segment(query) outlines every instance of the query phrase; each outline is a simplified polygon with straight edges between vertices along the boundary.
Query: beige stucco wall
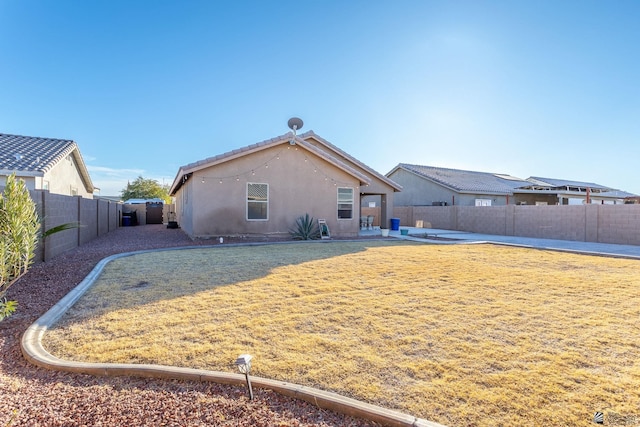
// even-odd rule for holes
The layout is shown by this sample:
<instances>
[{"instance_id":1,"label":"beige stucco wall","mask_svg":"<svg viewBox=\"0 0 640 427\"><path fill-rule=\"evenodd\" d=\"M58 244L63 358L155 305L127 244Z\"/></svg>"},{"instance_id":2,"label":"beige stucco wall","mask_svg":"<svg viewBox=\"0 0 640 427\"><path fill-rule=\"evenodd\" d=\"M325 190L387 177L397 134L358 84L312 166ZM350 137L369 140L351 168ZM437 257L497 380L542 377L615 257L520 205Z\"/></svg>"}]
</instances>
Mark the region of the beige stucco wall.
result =
<instances>
[{"instance_id":1,"label":"beige stucco wall","mask_svg":"<svg viewBox=\"0 0 640 427\"><path fill-rule=\"evenodd\" d=\"M26 186L29 191L32 191L38 189L42 189L35 184L37 184L37 180L41 180L41 178L39 177L27 176L21 176L17 175L18 177L24 181ZM6 180L7 176L5 175L0 175L0 190L3 190L6 184Z\"/></svg>"},{"instance_id":2,"label":"beige stucco wall","mask_svg":"<svg viewBox=\"0 0 640 427\"><path fill-rule=\"evenodd\" d=\"M180 226L193 237L213 237L229 235L256 234L266 235L285 234L294 226L296 218L307 213L315 219L325 219L333 236L356 236L359 230L359 206L360 184L358 179L323 160L301 147L282 144L195 172L176 195ZM247 183L269 184L268 220L247 220ZM352 188L354 196L353 219L337 219L337 192L338 187Z\"/></svg>"},{"instance_id":3,"label":"beige stucco wall","mask_svg":"<svg viewBox=\"0 0 640 427\"><path fill-rule=\"evenodd\" d=\"M77 189L77 195L87 198L93 198L93 194L87 191L84 183L79 173L76 163L76 159L71 155L60 161L49 171L44 174L43 181L49 181L49 192L64 195L72 195L72 188ZM41 183L39 189L43 188Z\"/></svg>"},{"instance_id":4,"label":"beige stucco wall","mask_svg":"<svg viewBox=\"0 0 640 427\"><path fill-rule=\"evenodd\" d=\"M175 196L176 204L176 214L177 222L184 232L190 236L194 236L193 230L192 199L192 184L194 184L194 180L190 179L185 182Z\"/></svg>"}]
</instances>

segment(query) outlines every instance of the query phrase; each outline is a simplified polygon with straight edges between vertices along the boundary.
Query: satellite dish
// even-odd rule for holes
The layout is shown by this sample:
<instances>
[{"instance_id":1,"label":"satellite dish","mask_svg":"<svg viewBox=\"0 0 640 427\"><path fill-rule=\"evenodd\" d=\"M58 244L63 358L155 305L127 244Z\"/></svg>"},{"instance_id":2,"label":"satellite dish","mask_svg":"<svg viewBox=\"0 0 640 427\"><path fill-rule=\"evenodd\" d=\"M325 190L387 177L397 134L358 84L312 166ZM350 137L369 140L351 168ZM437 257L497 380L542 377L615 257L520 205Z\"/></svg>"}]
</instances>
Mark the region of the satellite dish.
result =
<instances>
[{"instance_id":1,"label":"satellite dish","mask_svg":"<svg viewBox=\"0 0 640 427\"><path fill-rule=\"evenodd\" d=\"M300 118L294 117L288 120L288 127L293 130L295 135L295 132L303 127L303 122Z\"/></svg>"}]
</instances>

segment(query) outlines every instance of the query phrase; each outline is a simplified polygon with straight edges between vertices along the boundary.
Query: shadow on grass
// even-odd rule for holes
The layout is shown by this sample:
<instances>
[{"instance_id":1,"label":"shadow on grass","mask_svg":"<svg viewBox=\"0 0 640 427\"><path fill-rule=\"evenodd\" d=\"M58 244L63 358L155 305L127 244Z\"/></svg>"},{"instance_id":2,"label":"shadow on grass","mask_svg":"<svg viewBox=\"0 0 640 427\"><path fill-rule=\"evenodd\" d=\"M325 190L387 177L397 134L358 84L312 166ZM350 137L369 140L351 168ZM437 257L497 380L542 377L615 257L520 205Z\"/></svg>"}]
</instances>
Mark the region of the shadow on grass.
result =
<instances>
[{"instance_id":1,"label":"shadow on grass","mask_svg":"<svg viewBox=\"0 0 640 427\"><path fill-rule=\"evenodd\" d=\"M365 251L369 248L413 244L409 242L370 240L366 241L310 242L296 242L180 248L133 254L109 262L91 287L52 329L80 322L89 317L101 316L116 310L122 310L166 300L171 300L224 286L233 285L266 277L279 267L302 264L311 261L324 260Z\"/></svg>"}]
</instances>

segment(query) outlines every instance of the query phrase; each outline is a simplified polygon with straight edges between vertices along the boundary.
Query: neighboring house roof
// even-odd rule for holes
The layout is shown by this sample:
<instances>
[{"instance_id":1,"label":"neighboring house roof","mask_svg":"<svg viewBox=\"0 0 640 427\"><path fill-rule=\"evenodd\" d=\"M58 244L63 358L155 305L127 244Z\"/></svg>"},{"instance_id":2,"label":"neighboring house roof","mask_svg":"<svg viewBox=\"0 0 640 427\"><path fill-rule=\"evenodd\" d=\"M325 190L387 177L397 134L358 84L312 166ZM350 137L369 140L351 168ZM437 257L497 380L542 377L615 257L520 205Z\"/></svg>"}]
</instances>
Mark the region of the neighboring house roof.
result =
<instances>
[{"instance_id":1,"label":"neighboring house roof","mask_svg":"<svg viewBox=\"0 0 640 427\"><path fill-rule=\"evenodd\" d=\"M0 174L10 174L15 172L17 176L42 176L53 168L56 164L64 159L69 155L73 155L80 174L88 192L93 192L95 188L93 184L77 144L71 140L22 136L5 134L0 134L0 145L2 149L0 153Z\"/></svg>"},{"instance_id":2,"label":"neighboring house roof","mask_svg":"<svg viewBox=\"0 0 640 427\"><path fill-rule=\"evenodd\" d=\"M636 196L635 194L620 190L614 190L612 191L604 191L598 194L600 196L614 198L628 198Z\"/></svg>"},{"instance_id":3,"label":"neighboring house roof","mask_svg":"<svg viewBox=\"0 0 640 427\"><path fill-rule=\"evenodd\" d=\"M533 185L522 190L538 190L564 192L571 192L586 193L588 188L591 194L598 194L598 196L609 198L623 198L635 195L624 191L612 188L595 183L569 180L551 178L535 177L531 177L527 178Z\"/></svg>"},{"instance_id":4,"label":"neighboring house roof","mask_svg":"<svg viewBox=\"0 0 640 427\"><path fill-rule=\"evenodd\" d=\"M285 143L292 143L307 150L356 178L363 184L370 184L370 178L333 154L339 154L340 156L364 169L368 173L377 177L392 186L396 191L400 191L401 187L389 179L381 175L375 171L326 141L311 131L309 132L296 136L291 132L257 143L189 164L180 167L171 187L170 191L170 195L174 195L190 175L199 170L203 169L260 151ZM313 138L331 151L326 151L314 145L306 140Z\"/></svg>"},{"instance_id":5,"label":"neighboring house roof","mask_svg":"<svg viewBox=\"0 0 640 427\"><path fill-rule=\"evenodd\" d=\"M399 169L403 169L455 191L462 193L491 194L500 194L511 195L515 193L532 192L539 193L551 191L585 193L587 188L593 193L598 193L600 197L615 198L625 198L633 194L594 183L539 177L530 177L525 180L506 174L501 174L461 170L408 164L401 163L386 175L389 176Z\"/></svg>"},{"instance_id":6,"label":"neighboring house roof","mask_svg":"<svg viewBox=\"0 0 640 427\"><path fill-rule=\"evenodd\" d=\"M615 191L614 189L594 183L560 179L537 177L532 176L526 179L537 186L558 189L564 189L566 190L575 189L579 191L588 188L593 191Z\"/></svg>"},{"instance_id":7,"label":"neighboring house roof","mask_svg":"<svg viewBox=\"0 0 640 427\"><path fill-rule=\"evenodd\" d=\"M389 176L399 169L413 173L421 177L434 182L455 191L462 193L493 194L512 194L514 189L518 188L525 185L531 185L528 181L505 174L498 174L436 167L401 163L386 175Z\"/></svg>"}]
</instances>

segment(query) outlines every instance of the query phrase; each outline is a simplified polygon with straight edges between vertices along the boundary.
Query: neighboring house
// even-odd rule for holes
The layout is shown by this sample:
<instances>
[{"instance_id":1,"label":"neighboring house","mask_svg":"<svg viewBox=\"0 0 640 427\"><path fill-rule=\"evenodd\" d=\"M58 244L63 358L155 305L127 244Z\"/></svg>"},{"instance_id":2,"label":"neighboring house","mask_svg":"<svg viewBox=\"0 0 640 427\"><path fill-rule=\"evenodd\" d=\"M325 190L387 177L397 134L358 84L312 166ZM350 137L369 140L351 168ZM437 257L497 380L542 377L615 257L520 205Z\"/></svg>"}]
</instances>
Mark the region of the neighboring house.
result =
<instances>
[{"instance_id":1,"label":"neighboring house","mask_svg":"<svg viewBox=\"0 0 640 427\"><path fill-rule=\"evenodd\" d=\"M52 193L89 198L93 198L94 186L78 147L74 141L57 139L0 134L0 187L4 185L7 176L13 173L24 180L29 190L48 190Z\"/></svg>"},{"instance_id":2,"label":"neighboring house","mask_svg":"<svg viewBox=\"0 0 640 427\"><path fill-rule=\"evenodd\" d=\"M401 187L388 178L373 170L311 131L295 136L292 132L181 167L170 189L170 195L175 196L177 220L181 228L191 237L200 238L235 235L286 235L294 228L296 219L308 213L313 219L325 219L332 236L356 236L360 228L360 199L366 195L378 195L383 202L380 221L387 223L392 214L394 193L400 191Z\"/></svg>"},{"instance_id":3,"label":"neighboring house","mask_svg":"<svg viewBox=\"0 0 640 427\"><path fill-rule=\"evenodd\" d=\"M534 177L523 179L504 174L470 171L400 163L385 176L403 186L403 191L395 197L395 206L420 206L443 205L478 206L523 205L545 205L590 203L623 204L624 198L632 194L593 183Z\"/></svg>"},{"instance_id":4,"label":"neighboring house","mask_svg":"<svg viewBox=\"0 0 640 427\"><path fill-rule=\"evenodd\" d=\"M528 181L505 174L496 174L408 164L401 163L385 175L404 187L402 192L395 197L395 206L463 205L468 206L499 205L514 204L513 197L514 189L524 185L531 185Z\"/></svg>"}]
</instances>

